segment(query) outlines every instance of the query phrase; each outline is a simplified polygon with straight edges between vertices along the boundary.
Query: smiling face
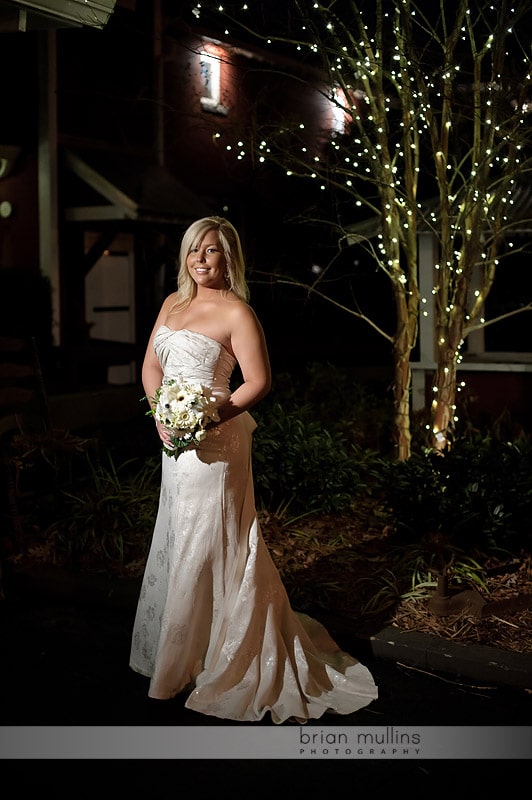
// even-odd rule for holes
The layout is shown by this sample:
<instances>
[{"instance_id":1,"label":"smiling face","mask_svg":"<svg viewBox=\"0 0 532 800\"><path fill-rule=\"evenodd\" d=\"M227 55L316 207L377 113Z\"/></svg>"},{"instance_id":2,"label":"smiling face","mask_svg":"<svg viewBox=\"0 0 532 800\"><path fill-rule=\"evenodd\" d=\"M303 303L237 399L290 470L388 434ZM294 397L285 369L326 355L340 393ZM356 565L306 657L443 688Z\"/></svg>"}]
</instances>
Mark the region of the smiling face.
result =
<instances>
[{"instance_id":1,"label":"smiling face","mask_svg":"<svg viewBox=\"0 0 532 800\"><path fill-rule=\"evenodd\" d=\"M199 288L204 287L210 289L218 290L226 288L225 274L226 270L226 262L217 231L211 230L204 235L203 239L195 243L189 251L187 257L187 268L190 275Z\"/></svg>"}]
</instances>

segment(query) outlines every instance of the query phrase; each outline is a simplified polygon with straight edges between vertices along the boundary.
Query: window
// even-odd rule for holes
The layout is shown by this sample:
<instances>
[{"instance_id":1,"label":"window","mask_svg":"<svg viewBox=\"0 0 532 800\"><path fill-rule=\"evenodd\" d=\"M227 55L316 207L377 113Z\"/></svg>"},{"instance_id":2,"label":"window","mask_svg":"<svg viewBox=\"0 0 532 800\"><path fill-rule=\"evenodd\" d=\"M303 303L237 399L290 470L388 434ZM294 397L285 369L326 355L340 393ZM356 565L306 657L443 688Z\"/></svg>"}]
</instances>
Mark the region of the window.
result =
<instances>
[{"instance_id":1,"label":"window","mask_svg":"<svg viewBox=\"0 0 532 800\"><path fill-rule=\"evenodd\" d=\"M200 52L200 64L202 84L202 89L201 104L203 108L213 110L220 110L220 85L221 81L220 58L206 51Z\"/></svg>"},{"instance_id":2,"label":"window","mask_svg":"<svg viewBox=\"0 0 532 800\"><path fill-rule=\"evenodd\" d=\"M333 97L331 102L333 115L332 128L333 133L340 135L344 134L346 130L346 113L347 99L343 90L337 87L333 91Z\"/></svg>"}]
</instances>

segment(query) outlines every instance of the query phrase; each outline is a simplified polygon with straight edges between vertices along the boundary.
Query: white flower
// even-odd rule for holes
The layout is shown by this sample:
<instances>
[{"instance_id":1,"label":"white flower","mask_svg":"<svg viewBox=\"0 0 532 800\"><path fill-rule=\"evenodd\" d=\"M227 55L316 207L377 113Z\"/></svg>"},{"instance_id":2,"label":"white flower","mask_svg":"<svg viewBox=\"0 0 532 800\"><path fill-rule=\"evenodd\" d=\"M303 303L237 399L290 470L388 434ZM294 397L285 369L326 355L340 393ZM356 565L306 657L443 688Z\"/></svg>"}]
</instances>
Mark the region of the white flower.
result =
<instances>
[{"instance_id":1,"label":"white flower","mask_svg":"<svg viewBox=\"0 0 532 800\"><path fill-rule=\"evenodd\" d=\"M152 406L148 414L153 416L167 428L171 431L172 448L162 447L166 453L177 458L181 449L193 445L199 445L206 435L206 425L212 421L219 421L215 397L210 394L210 390L200 384L170 379L165 379L152 398Z\"/></svg>"}]
</instances>

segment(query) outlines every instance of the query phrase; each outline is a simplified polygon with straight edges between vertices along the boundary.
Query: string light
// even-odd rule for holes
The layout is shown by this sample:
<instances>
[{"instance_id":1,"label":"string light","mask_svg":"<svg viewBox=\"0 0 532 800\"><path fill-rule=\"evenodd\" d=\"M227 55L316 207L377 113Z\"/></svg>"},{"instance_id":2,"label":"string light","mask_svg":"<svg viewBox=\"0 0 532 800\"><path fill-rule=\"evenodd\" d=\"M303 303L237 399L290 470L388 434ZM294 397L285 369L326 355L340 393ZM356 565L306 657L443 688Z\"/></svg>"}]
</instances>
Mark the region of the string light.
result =
<instances>
[{"instance_id":1,"label":"string light","mask_svg":"<svg viewBox=\"0 0 532 800\"><path fill-rule=\"evenodd\" d=\"M523 147L518 138L527 114L532 113L532 101L515 100L514 118L501 119L500 95L508 93L504 76L496 69L487 81L466 86L465 69L458 59L450 63L453 17L447 18L448 31L441 27L432 39L446 56L442 70L426 74L410 56L399 13L382 13L396 39L388 55L376 46L379 36L364 23L362 10L357 34L339 18L329 17L329 6L315 1L307 11L313 25L302 19L298 37L281 36L285 48L292 46L298 63L304 50L320 58L345 95L339 104L348 126L348 137L325 136L323 147L311 144L314 133L300 121L297 129L301 136L297 152L274 134L260 143L258 163L263 164L293 153L294 164L284 161L286 175L311 178L323 193L333 186L346 193L354 208L382 209L382 224L371 252L405 302L414 297L419 314L426 318L433 313L437 335L439 375L460 390L454 368L463 360L462 347L470 327L487 324L482 311L491 283L471 287L472 308L467 308L462 299L472 273L471 252L477 266L491 276L498 265L494 246L495 236L510 222L516 185L513 174L530 166L529 155L522 164ZM442 252L433 268L434 280L430 310L426 298L417 298L417 253L411 250L420 220L427 223ZM459 28L462 42L470 44L473 63L484 70L494 46L501 8L494 5L485 10L485 21L491 28L483 38L469 7ZM426 210L417 198L418 181L427 164L419 161L426 142L433 148L434 180L440 191L439 207ZM469 153L456 148L465 141L461 109L448 103L448 97L459 98L464 88L472 93L476 132ZM416 26L416 9L409 0L393 0L393 11L408 15ZM239 142L232 151L239 160L253 157L253 149ZM523 86L530 80L531 57L522 50ZM367 201L362 196L367 185L373 187L378 198ZM398 109L400 118L395 130L389 130L391 117ZM296 129L277 132L284 137L296 136ZM388 73L388 91L383 91L383 77ZM270 35L261 39L271 45L276 39ZM445 414L444 401L434 412ZM457 422L452 401L447 408ZM513 35L513 25L505 24L509 36ZM506 242L509 252L515 247L511 239ZM418 25L427 30L425 17ZM330 155L338 161L329 165ZM200 4L192 12L198 16ZM485 230L488 244L482 242Z\"/></svg>"}]
</instances>

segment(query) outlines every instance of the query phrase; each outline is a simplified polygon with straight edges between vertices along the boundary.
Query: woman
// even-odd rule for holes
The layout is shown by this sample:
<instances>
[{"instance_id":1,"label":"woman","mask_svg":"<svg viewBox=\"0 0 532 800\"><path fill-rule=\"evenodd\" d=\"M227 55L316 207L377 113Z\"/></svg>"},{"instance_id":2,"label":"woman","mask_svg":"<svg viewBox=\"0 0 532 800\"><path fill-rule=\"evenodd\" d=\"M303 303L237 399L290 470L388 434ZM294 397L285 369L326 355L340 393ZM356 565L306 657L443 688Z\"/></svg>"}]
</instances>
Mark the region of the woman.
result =
<instances>
[{"instance_id":1,"label":"woman","mask_svg":"<svg viewBox=\"0 0 532 800\"><path fill-rule=\"evenodd\" d=\"M209 424L205 439L174 454L163 453L159 508L134 623L130 663L133 670L150 678L149 697L167 700L187 690L186 707L211 716L249 722L261 720L268 711L274 724L294 718L302 722L331 710L341 714L352 713L377 698L377 690L369 671L352 657L342 652L319 623L291 610L286 592L263 540L255 507L251 461L252 434L256 425L248 410L267 394L271 386L270 366L263 329L249 304L244 262L239 236L232 224L221 217L208 217L194 222L183 235L176 292L164 300L148 343L141 377L147 397L153 399L163 379L188 380L207 386L216 400L219 422ZM172 448L171 431L156 420L157 432L165 448ZM237 388L231 389L231 377L238 364L242 378Z\"/></svg>"}]
</instances>

